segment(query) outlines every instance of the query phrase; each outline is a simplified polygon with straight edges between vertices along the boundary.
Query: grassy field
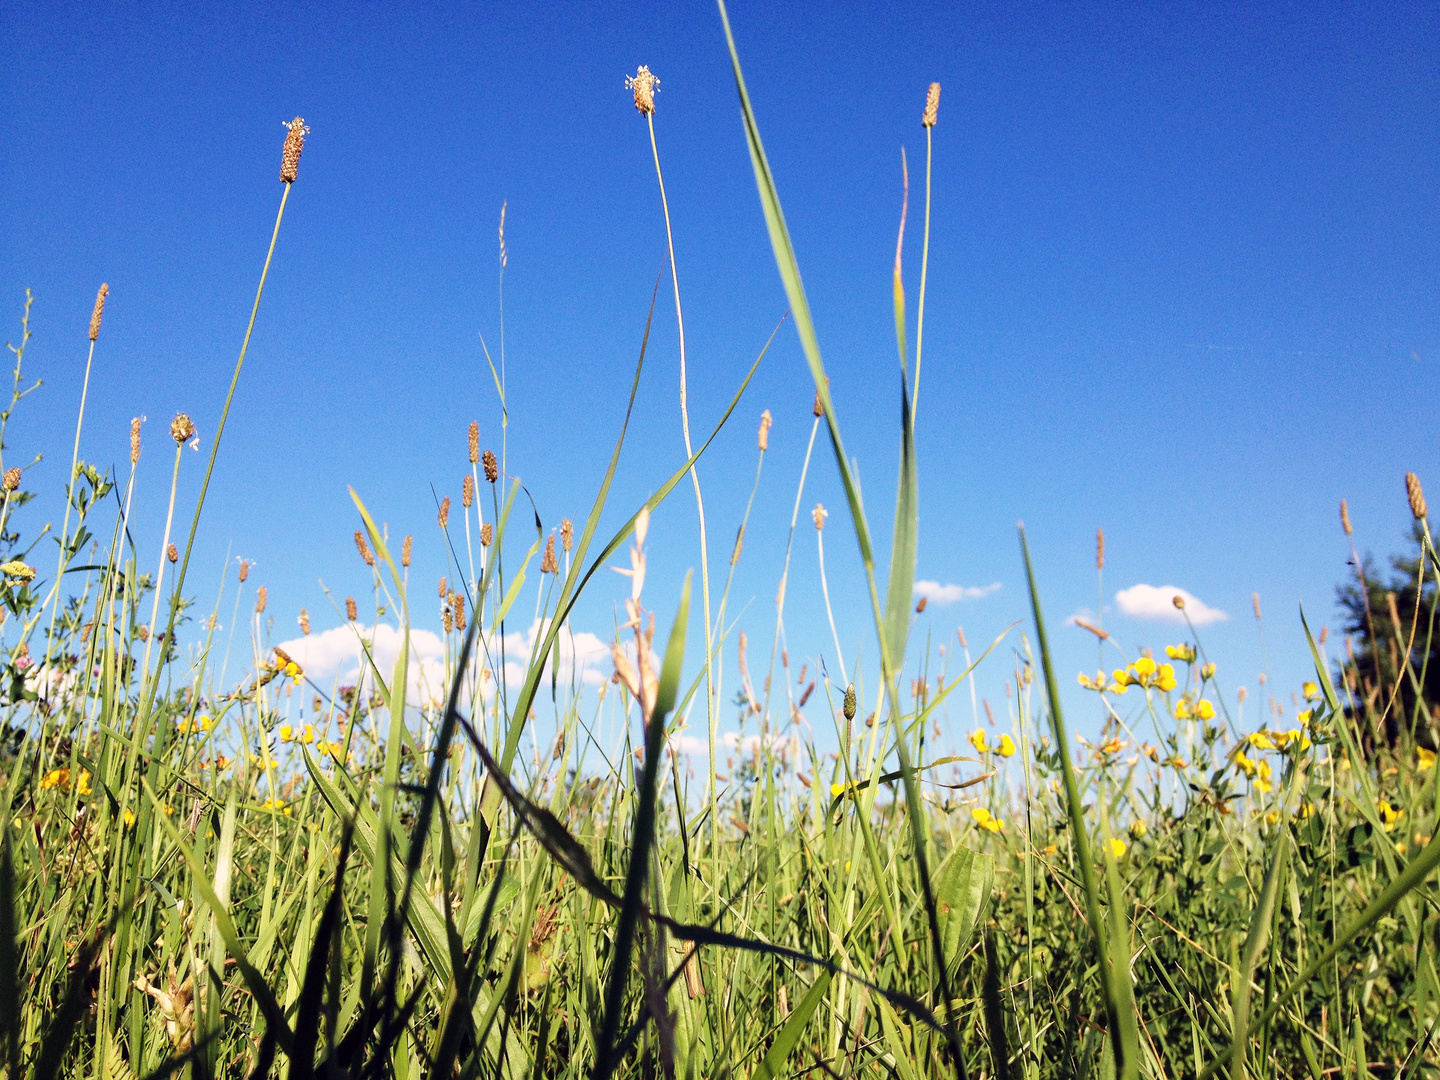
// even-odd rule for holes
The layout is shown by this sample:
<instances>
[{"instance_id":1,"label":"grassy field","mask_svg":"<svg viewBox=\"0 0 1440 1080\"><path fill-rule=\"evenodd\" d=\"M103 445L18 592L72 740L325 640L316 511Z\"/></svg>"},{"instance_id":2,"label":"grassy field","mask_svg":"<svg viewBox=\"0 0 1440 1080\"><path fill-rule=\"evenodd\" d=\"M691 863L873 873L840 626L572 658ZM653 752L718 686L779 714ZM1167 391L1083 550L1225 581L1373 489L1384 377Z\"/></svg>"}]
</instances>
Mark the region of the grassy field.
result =
<instances>
[{"instance_id":1,"label":"grassy field","mask_svg":"<svg viewBox=\"0 0 1440 1080\"><path fill-rule=\"evenodd\" d=\"M917 519L914 408L921 371L930 202L926 157L920 294L911 306L901 284L904 222L894 264L900 469L888 572L878 570L793 251L733 46L731 52L760 201L817 394L812 445L839 470L861 550L879 663L835 681L792 671L784 652L728 635L729 575L743 551L700 552L677 612L652 612L645 594L648 513L666 498L692 498L708 534L696 462L712 437L685 439L693 453L642 508L607 504L624 430L587 520L546 535L513 509L518 487L472 433L465 498L440 521L456 560L442 587L448 700L414 700L411 648L382 670L371 649L382 621L408 640L412 610L437 604L433 585L409 582L410 537L391 537L355 496L357 549L374 571L375 618L346 607L368 662L356 686L324 686L264 639L265 593L233 580L210 613L185 599L192 544L206 495L177 518L173 482L160 552L139 552L129 540L139 421L125 476L80 462L81 404L56 564L18 467L5 471L1 512L6 722L0 814L0 997L0 1058L11 1077L308 1076L1059 1077L1405 1077L1435 1074L1437 794L1437 709L1421 695L1435 616L1437 561L1417 481L1410 495L1423 543L1412 609L1397 613L1394 684L1377 685L1312 639L1316 670L1291 709L1245 725L1194 632L1128 657L1096 627L1112 673L1080 676L1108 720L1095 741L1068 734L1046 637L1041 598L1020 533L1033 617L1020 639L1007 717L966 734L965 757L937 756L944 705L968 674L954 657L922 655L911 643ZM571 610L598 570L618 564L631 576L609 684L583 694L559 658ZM222 609L245 601L255 664L240 678L217 669ZM684 720L705 731L718 771L688 782L667 737ZM514 682L498 652L506 624L527 623L534 590L541 628ZM271 264L306 132L298 118L285 144ZM648 71L632 80L664 193ZM25 329L16 344L14 393L0 430L34 384L24 372ZM715 667L723 649L739 657L738 691L722 698ZM182 415L171 424L175 478L194 426ZM530 717L553 701L559 724L543 746ZM751 740L728 752L716 737L737 720ZM797 720L803 706L826 734L818 747ZM938 85L924 108L927 147L935 132ZM630 731L618 757L595 732ZM90 328L91 357L102 332L103 289ZM207 481L224 434L224 418L211 438Z\"/></svg>"}]
</instances>

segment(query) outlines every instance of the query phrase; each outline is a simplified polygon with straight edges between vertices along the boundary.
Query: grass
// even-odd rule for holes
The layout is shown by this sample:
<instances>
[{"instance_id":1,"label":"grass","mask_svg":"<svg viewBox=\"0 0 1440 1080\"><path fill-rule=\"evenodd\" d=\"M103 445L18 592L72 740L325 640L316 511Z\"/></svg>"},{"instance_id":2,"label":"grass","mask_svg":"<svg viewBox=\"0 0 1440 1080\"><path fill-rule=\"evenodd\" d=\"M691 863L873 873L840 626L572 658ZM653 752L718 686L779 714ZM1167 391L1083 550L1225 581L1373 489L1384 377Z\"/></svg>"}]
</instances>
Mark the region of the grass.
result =
<instances>
[{"instance_id":1,"label":"grass","mask_svg":"<svg viewBox=\"0 0 1440 1080\"><path fill-rule=\"evenodd\" d=\"M1388 725L1396 692L1353 693L1345 663L1311 639L1316 674L1303 710L1241 724L1194 632L1166 646L1169 662L1122 654L1101 636L1122 673L1096 692L1108 719L1095 742L1068 734L1023 530L1032 624L1013 637L1008 717L968 734L974 753L937 758L946 703L970 671L910 646L918 493L917 416L923 273L912 367L903 277L903 213L894 279L900 470L884 594L796 258L725 21L758 196L858 540L879 644L876 670L855 669L852 684L797 679L782 644L786 558L768 671L757 694L741 644L725 620L730 585L701 557L701 627L687 580L668 633L645 604L648 515L689 475L742 399L739 385L718 427L608 536L601 530L635 402L650 324L644 330L625 422L589 515L553 566L500 461L487 515L464 506L465 562L452 550L444 699L413 699L408 544L396 546L355 493L356 525L374 557L375 625L352 622L367 663L355 687L317 686L291 659L265 645L263 599L249 622L255 665L243 678L225 680L216 614L202 616L183 590L204 487L180 558L149 563L130 541L129 482L76 459L59 540L62 574L47 582L34 569L33 494L6 483L1 522L7 735L0 806L0 1055L8 1076L1405 1077L1436 1074L1440 996L1433 873L1440 862L1433 704L1415 711L1424 723ZM617 631L616 678L596 699L562 663L565 625L598 570L628 558L631 590ZM696 708L705 716L712 746L726 644L739 645L736 720L758 736L694 792L684 784L668 735ZM512 686L501 654L506 620L526 619L532 589L540 630ZM1410 639L1421 616L1432 629L1438 568L1427 527ZM555 700L560 722L547 748L528 721L543 693ZM32 388L24 372L28 308L3 424ZM388 671L375 663L378 623L387 619L403 644ZM801 739L799 717L833 718L834 740ZM602 728L628 732L617 754L596 736ZM469 515L485 527L477 576ZM686 643L703 642L699 671L686 670ZM1405 653L1398 677L1424 684Z\"/></svg>"}]
</instances>

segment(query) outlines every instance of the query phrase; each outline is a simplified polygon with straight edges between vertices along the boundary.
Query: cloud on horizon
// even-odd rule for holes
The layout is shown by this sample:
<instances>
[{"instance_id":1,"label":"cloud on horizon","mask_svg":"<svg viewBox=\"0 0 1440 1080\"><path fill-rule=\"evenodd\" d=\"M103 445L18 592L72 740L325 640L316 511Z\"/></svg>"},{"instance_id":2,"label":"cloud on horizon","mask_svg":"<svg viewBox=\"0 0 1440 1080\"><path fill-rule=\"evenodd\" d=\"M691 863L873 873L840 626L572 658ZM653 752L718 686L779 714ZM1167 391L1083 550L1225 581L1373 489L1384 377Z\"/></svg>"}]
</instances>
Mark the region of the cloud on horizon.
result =
<instances>
[{"instance_id":1,"label":"cloud on horizon","mask_svg":"<svg viewBox=\"0 0 1440 1080\"><path fill-rule=\"evenodd\" d=\"M1115 593L1115 601L1121 613L1137 620L1184 624L1188 614L1190 622L1197 626L1228 620L1227 612L1211 607L1184 589L1172 586L1157 587L1141 583ZM1186 605L1183 613L1174 606L1175 596L1181 597Z\"/></svg>"},{"instance_id":2,"label":"cloud on horizon","mask_svg":"<svg viewBox=\"0 0 1440 1080\"><path fill-rule=\"evenodd\" d=\"M913 591L915 596L924 597L930 604L945 605L964 600L983 599L1001 590L1001 583L995 582L986 586L964 586L953 584L944 584L931 580L920 580L915 582Z\"/></svg>"}]
</instances>

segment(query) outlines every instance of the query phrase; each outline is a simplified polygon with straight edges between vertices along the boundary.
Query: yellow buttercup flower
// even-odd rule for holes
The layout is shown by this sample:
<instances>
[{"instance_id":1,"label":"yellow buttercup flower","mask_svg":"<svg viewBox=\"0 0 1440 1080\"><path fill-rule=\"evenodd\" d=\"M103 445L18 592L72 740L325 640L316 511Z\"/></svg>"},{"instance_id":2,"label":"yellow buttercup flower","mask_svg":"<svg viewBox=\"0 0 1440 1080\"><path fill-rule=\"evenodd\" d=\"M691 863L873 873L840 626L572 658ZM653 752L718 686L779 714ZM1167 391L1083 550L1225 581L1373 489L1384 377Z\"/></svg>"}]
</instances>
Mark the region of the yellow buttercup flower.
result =
<instances>
[{"instance_id":1,"label":"yellow buttercup flower","mask_svg":"<svg viewBox=\"0 0 1440 1080\"><path fill-rule=\"evenodd\" d=\"M988 748L988 743L986 732L981 729L976 729L969 734L968 741L978 753L986 753Z\"/></svg>"},{"instance_id":2,"label":"yellow buttercup flower","mask_svg":"<svg viewBox=\"0 0 1440 1080\"><path fill-rule=\"evenodd\" d=\"M291 725L283 725L278 729L279 740L283 743L289 743L294 739L295 731Z\"/></svg>"},{"instance_id":3,"label":"yellow buttercup flower","mask_svg":"<svg viewBox=\"0 0 1440 1080\"><path fill-rule=\"evenodd\" d=\"M1112 858L1117 860L1124 856L1127 849L1124 841L1113 837L1108 840L1107 845L1108 851Z\"/></svg>"},{"instance_id":4,"label":"yellow buttercup flower","mask_svg":"<svg viewBox=\"0 0 1440 1080\"><path fill-rule=\"evenodd\" d=\"M1216 715L1214 707L1210 701L1201 699L1195 707L1194 714L1197 718L1207 721L1212 720Z\"/></svg>"},{"instance_id":5,"label":"yellow buttercup flower","mask_svg":"<svg viewBox=\"0 0 1440 1080\"><path fill-rule=\"evenodd\" d=\"M1420 771L1427 771L1435 766L1436 759L1436 752L1422 747L1417 747L1417 766Z\"/></svg>"},{"instance_id":6,"label":"yellow buttercup flower","mask_svg":"<svg viewBox=\"0 0 1440 1080\"><path fill-rule=\"evenodd\" d=\"M1143 680L1147 679L1156 674L1157 670L1157 666L1154 660L1149 657L1142 656L1135 663L1131 665L1131 669L1137 677Z\"/></svg>"},{"instance_id":7,"label":"yellow buttercup flower","mask_svg":"<svg viewBox=\"0 0 1440 1080\"><path fill-rule=\"evenodd\" d=\"M1246 738L1250 745L1256 749L1261 750L1273 750L1277 747L1266 731L1263 730L1246 735Z\"/></svg>"},{"instance_id":8,"label":"yellow buttercup flower","mask_svg":"<svg viewBox=\"0 0 1440 1080\"><path fill-rule=\"evenodd\" d=\"M985 807L977 807L972 810L972 818L982 828L995 833L1002 832L1004 825L1003 821L994 817Z\"/></svg>"},{"instance_id":9,"label":"yellow buttercup flower","mask_svg":"<svg viewBox=\"0 0 1440 1080\"><path fill-rule=\"evenodd\" d=\"M1319 689L1317 683L1313 681L1305 681L1302 686L1302 695L1307 699L1312 699L1319 696Z\"/></svg>"},{"instance_id":10,"label":"yellow buttercup flower","mask_svg":"<svg viewBox=\"0 0 1440 1080\"><path fill-rule=\"evenodd\" d=\"M1000 756L1007 758L1013 756L1016 751L1016 747L1012 737L1008 735L1002 735L997 750Z\"/></svg>"},{"instance_id":11,"label":"yellow buttercup flower","mask_svg":"<svg viewBox=\"0 0 1440 1080\"><path fill-rule=\"evenodd\" d=\"M60 787L68 789L70 782L70 770L66 768L52 770L44 775L40 782L41 789L50 789Z\"/></svg>"}]
</instances>

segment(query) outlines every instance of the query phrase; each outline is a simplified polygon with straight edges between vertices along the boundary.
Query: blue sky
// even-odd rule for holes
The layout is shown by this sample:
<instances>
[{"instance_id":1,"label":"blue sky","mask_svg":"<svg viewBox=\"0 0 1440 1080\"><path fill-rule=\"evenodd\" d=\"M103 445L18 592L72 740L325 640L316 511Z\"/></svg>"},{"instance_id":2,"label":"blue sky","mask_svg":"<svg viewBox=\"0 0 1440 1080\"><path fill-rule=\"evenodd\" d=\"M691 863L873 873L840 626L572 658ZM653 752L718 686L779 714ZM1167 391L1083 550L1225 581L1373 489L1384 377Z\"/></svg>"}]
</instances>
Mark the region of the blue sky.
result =
<instances>
[{"instance_id":1,"label":"blue sky","mask_svg":"<svg viewBox=\"0 0 1440 1080\"><path fill-rule=\"evenodd\" d=\"M1408 526L1402 476L1412 468L1440 494L1436 424L1439 14L1428 5L761 5L736 1L730 15L876 531L889 533L899 425L889 287L905 147L914 185L905 264L912 302L919 276L920 107L931 79L945 86L935 141L934 219L918 443L922 501L919 577L990 593L930 607L916 628L939 644L963 624L973 647L1027 614L1014 525L1026 520L1068 696L1076 669L1095 667L1093 639L1060 621L1097 603L1093 531L1106 530L1105 620L1127 652L1181 640L1176 628L1123 615L1114 595L1139 584L1179 587L1230 617L1201 631L1229 686L1254 683L1265 662L1286 701L1309 668L1296 607L1334 624L1333 587L1347 569L1336 506L1348 497L1362 550L1394 551ZM587 511L618 426L665 240L648 140L622 80L644 62L662 79L656 119L685 301L692 425L708 431L786 306L757 203L718 17L709 5L17 5L1 25L0 318L13 341L26 287L36 292L28 367L46 381L11 422L6 461L42 452L28 528L57 516L95 287L111 283L81 456L101 464L123 462L130 417L148 416L138 499L143 553L158 547L168 475L167 422L181 408L193 415L207 451L238 350L278 198L282 121L301 113L312 128L215 477L191 582L201 598L214 596L227 552L254 560L282 641L303 604L320 627L338 624L319 587L365 596L347 484L398 534L415 533L417 596L444 570L431 490L458 497L470 419L498 446L501 415L478 335L498 349L496 224L508 202L505 325L511 471L523 478L547 526ZM764 646L813 395L793 331L786 327L702 469L716 563L722 567L753 478L756 418L768 407L776 421L730 610ZM662 288L637 414L607 521L617 521L682 462L673 306ZM832 508L826 539L831 596L847 651L866 639L869 611L833 465L820 444L803 501ZM693 496L683 487L654 519L649 598L665 620L696 551ZM817 586L814 533L802 511L787 620L793 657L833 653ZM624 582L601 578L576 621L605 638ZM1000 710L1009 661L998 655L979 673L979 691ZM185 462L180 506L193 499L204 458ZM1265 655L1249 608L1255 591L1265 607Z\"/></svg>"}]
</instances>

